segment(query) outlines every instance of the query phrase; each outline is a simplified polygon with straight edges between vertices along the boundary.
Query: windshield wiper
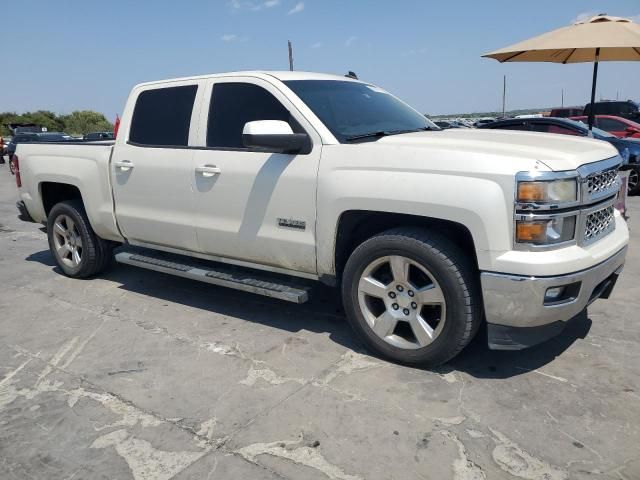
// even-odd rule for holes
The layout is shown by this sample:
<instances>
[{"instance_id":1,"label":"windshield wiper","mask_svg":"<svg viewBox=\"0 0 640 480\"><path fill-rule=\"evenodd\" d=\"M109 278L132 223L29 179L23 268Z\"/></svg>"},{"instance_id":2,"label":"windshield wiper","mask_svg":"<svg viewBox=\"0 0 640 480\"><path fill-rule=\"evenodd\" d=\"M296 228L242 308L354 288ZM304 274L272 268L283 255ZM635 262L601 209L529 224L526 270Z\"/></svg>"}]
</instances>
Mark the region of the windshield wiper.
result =
<instances>
[{"instance_id":1,"label":"windshield wiper","mask_svg":"<svg viewBox=\"0 0 640 480\"><path fill-rule=\"evenodd\" d=\"M391 134L390 132L380 131L375 131L377 132L372 132L364 134L355 135L349 136L344 139L347 141L353 141L361 139L374 138L378 138L386 136Z\"/></svg>"},{"instance_id":2,"label":"windshield wiper","mask_svg":"<svg viewBox=\"0 0 640 480\"><path fill-rule=\"evenodd\" d=\"M428 131L433 130L429 127L423 127L415 129L400 130L390 131L379 131L371 132L363 134L355 135L346 137L345 140L349 142L362 139L373 138L380 138L386 136L408 133L412 133L422 131Z\"/></svg>"}]
</instances>

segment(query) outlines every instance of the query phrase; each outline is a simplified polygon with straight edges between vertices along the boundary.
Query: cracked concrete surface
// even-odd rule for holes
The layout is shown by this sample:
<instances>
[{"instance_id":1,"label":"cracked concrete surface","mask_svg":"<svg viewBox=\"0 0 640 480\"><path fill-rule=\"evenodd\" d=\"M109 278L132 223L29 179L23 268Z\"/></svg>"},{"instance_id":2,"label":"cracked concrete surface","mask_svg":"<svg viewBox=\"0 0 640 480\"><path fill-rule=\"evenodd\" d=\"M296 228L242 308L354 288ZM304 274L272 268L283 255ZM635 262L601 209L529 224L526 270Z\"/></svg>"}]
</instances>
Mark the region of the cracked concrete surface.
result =
<instances>
[{"instance_id":1,"label":"cracked concrete surface","mask_svg":"<svg viewBox=\"0 0 640 480\"><path fill-rule=\"evenodd\" d=\"M0 476L3 480L28 478L167 479L475 479L640 479L640 327L636 319L640 295L640 256L636 252L635 215L640 215L640 198L630 198L632 242L626 269L611 300L598 302L570 322L560 338L524 352L491 352L484 346L482 334L458 359L434 371L397 366L369 356L350 334L333 291L314 287L310 303L298 306L119 265L97 278L81 281L64 278L53 265L44 234L36 224L21 223L16 217L14 183L5 165L0 165Z\"/></svg>"}]
</instances>

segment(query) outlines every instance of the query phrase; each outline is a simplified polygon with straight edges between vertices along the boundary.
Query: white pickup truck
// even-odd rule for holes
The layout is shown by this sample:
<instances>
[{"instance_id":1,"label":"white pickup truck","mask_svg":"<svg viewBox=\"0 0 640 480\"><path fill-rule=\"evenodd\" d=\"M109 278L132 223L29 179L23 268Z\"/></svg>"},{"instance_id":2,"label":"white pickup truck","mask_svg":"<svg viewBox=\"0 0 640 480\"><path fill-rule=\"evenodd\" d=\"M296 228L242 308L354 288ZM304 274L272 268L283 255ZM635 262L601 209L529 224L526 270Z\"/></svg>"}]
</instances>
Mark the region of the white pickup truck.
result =
<instances>
[{"instance_id":1,"label":"white pickup truck","mask_svg":"<svg viewBox=\"0 0 640 480\"><path fill-rule=\"evenodd\" d=\"M597 298L608 297L624 264L628 240L627 224L614 207L620 184L617 172L621 160L613 146L600 141L551 134L459 129L442 131L418 112L377 86L341 76L294 72L240 72L138 84L130 94L115 142L19 145L14 159L22 217L46 224L52 254L65 275L81 278L97 274L108 266L115 250L116 261L300 303L307 300L308 292L294 276L339 286L348 320L363 342L376 353L407 364L435 365L448 361L464 348L485 320L491 349L521 349L560 333L565 323Z\"/></svg>"}]
</instances>

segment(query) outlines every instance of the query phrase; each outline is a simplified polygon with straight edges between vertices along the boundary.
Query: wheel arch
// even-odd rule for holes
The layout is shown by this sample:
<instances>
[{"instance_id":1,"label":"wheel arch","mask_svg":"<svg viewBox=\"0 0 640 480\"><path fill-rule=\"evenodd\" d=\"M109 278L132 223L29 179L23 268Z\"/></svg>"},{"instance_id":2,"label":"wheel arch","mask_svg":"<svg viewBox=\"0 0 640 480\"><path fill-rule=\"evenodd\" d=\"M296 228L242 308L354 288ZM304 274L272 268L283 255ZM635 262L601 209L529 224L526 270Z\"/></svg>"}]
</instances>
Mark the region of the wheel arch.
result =
<instances>
[{"instance_id":1,"label":"wheel arch","mask_svg":"<svg viewBox=\"0 0 640 480\"><path fill-rule=\"evenodd\" d=\"M352 252L362 243L375 235L394 228L403 227L415 227L438 232L449 239L465 252L470 252L470 257L476 272L478 268L478 263L474 239L469 229L463 224L453 221L437 218L417 215L365 210L350 210L342 213L339 217L336 232L334 256L335 278L340 279L347 261Z\"/></svg>"},{"instance_id":2,"label":"wheel arch","mask_svg":"<svg viewBox=\"0 0 640 480\"><path fill-rule=\"evenodd\" d=\"M84 201L80 189L75 185L67 183L47 181L44 181L39 184L39 191L45 216L48 217L52 208L58 203L69 200L80 200L84 206Z\"/></svg>"}]
</instances>

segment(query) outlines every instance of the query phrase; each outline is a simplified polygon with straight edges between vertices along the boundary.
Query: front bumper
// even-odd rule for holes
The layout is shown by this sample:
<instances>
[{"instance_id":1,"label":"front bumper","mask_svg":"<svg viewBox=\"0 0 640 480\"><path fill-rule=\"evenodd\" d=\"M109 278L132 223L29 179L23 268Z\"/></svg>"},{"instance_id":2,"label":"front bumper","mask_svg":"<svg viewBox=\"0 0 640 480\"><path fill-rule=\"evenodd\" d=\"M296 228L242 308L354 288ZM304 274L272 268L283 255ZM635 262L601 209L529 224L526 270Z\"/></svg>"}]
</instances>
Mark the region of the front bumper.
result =
<instances>
[{"instance_id":1,"label":"front bumper","mask_svg":"<svg viewBox=\"0 0 640 480\"><path fill-rule=\"evenodd\" d=\"M537 344L559 333L564 327L564 323L579 313L588 305L599 298L608 298L623 267L627 250L627 246L596 266L574 273L556 276L527 276L482 272L481 277L485 314L487 320L489 337L489 347L493 349L516 350ZM548 290L564 287L562 294L555 298L548 296Z\"/></svg>"}]
</instances>

